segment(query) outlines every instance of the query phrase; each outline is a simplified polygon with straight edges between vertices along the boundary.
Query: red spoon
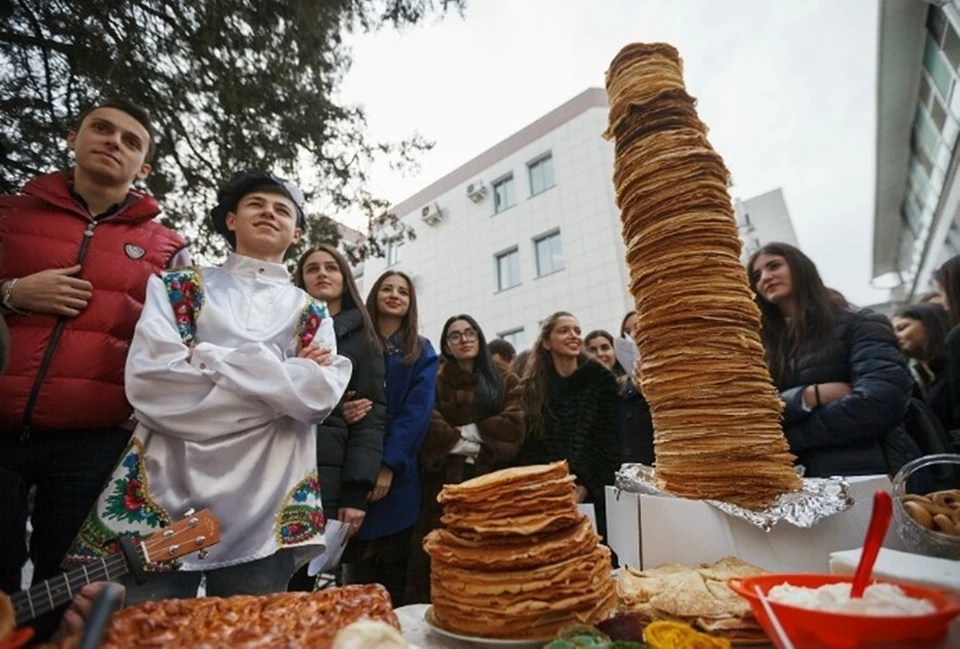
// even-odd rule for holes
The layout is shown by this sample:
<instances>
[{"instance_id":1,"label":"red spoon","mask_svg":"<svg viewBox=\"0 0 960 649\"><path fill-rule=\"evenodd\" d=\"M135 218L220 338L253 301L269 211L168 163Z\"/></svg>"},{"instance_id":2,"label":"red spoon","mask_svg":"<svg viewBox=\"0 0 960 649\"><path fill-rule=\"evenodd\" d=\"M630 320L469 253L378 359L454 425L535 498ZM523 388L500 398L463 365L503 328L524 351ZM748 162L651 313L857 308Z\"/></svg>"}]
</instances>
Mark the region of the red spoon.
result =
<instances>
[{"instance_id":1,"label":"red spoon","mask_svg":"<svg viewBox=\"0 0 960 649\"><path fill-rule=\"evenodd\" d=\"M860 598L863 594L871 575L888 528L892 514L892 500L890 495L883 491L876 491L874 498L872 514L860 560L855 574L851 591L851 598Z\"/></svg>"}]
</instances>

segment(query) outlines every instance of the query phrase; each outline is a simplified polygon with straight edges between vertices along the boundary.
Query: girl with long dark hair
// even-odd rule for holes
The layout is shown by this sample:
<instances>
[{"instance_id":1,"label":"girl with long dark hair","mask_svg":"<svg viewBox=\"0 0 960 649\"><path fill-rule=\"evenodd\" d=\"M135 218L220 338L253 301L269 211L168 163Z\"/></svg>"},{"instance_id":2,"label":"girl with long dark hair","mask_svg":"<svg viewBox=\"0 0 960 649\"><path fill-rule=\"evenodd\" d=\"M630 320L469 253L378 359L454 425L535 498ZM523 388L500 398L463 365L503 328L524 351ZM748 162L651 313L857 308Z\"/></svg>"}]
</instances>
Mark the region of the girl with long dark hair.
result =
<instances>
[{"instance_id":1,"label":"girl with long dark hair","mask_svg":"<svg viewBox=\"0 0 960 649\"><path fill-rule=\"evenodd\" d=\"M614 340L611 334L603 330L597 330L588 334L584 340L587 353L602 365L612 372L617 379L618 389L618 410L620 463L641 463L649 465L654 464L653 426L649 405L634 384L633 379L617 360L614 348Z\"/></svg>"},{"instance_id":2,"label":"girl with long dark hair","mask_svg":"<svg viewBox=\"0 0 960 649\"><path fill-rule=\"evenodd\" d=\"M419 516L421 482L418 456L431 419L435 397L438 357L429 341L419 335L415 286L409 276L399 271L387 271L377 279L367 298L367 309L383 347L386 376L386 426L382 458L370 498L369 509L361 527L344 552L344 583L380 583L386 587L395 606L400 606L403 598L413 527ZM363 411L362 404L350 403L349 409Z\"/></svg>"},{"instance_id":3,"label":"girl with long dark hair","mask_svg":"<svg viewBox=\"0 0 960 649\"><path fill-rule=\"evenodd\" d=\"M384 389L384 360L379 337L363 303L347 260L335 247L323 243L305 252L299 260L294 278L297 285L316 299L324 301L333 320L338 353L350 359L353 369L344 401L361 400L365 410L363 418L348 420L343 403L317 428L317 463L325 514L328 520L337 520L349 526L351 536L359 530L365 518L369 496L374 487L381 462L386 413L386 399ZM312 590L314 580L308 576L305 565L290 582L290 590Z\"/></svg>"},{"instance_id":4,"label":"girl with long dark hair","mask_svg":"<svg viewBox=\"0 0 960 649\"><path fill-rule=\"evenodd\" d=\"M543 322L540 333L532 349L521 384L524 409L527 418L526 439L517 463L522 465L539 464L566 459L576 480L576 496L579 503L594 503L600 534L605 535L604 487L613 484L615 473L619 466L619 448L617 410L618 392L616 378L605 367L588 357L584 351L579 322L569 313L557 312Z\"/></svg>"},{"instance_id":5,"label":"girl with long dark hair","mask_svg":"<svg viewBox=\"0 0 960 649\"><path fill-rule=\"evenodd\" d=\"M797 248L783 243L770 243L753 254L746 267L762 316L762 340L770 372L785 404L784 431L793 452L809 477L895 473L904 463L919 456L919 450L903 426L913 385L889 320L869 310L854 311L840 293L825 286L813 262Z\"/></svg>"},{"instance_id":6,"label":"girl with long dark hair","mask_svg":"<svg viewBox=\"0 0 960 649\"><path fill-rule=\"evenodd\" d=\"M437 379L437 395L431 423L420 453L423 484L421 516L414 533L413 554L408 572L407 603L430 602L430 561L422 547L422 539L432 530L440 527L441 508L436 498L445 484L454 484L510 465L519 451L524 431L524 419L519 380L506 364L492 360L483 331L470 315L462 314L447 319L440 337L442 363Z\"/></svg>"},{"instance_id":7,"label":"girl with long dark hair","mask_svg":"<svg viewBox=\"0 0 960 649\"><path fill-rule=\"evenodd\" d=\"M934 274L935 294L930 301L942 305L947 312L950 329L944 343L944 357L943 378L931 405L946 429L956 438L955 430L960 429L960 256L955 256L944 263Z\"/></svg>"},{"instance_id":8,"label":"girl with long dark hair","mask_svg":"<svg viewBox=\"0 0 960 649\"><path fill-rule=\"evenodd\" d=\"M620 337L625 338L634 339L638 322L638 315L636 311L629 311L624 317L621 323L620 332Z\"/></svg>"},{"instance_id":9,"label":"girl with long dark hair","mask_svg":"<svg viewBox=\"0 0 960 649\"><path fill-rule=\"evenodd\" d=\"M925 400L931 388L943 376L944 358L944 346L949 329L948 314L942 306L932 303L919 303L901 310L893 316L892 321L901 349L908 360L908 365L914 380L915 397Z\"/></svg>"}]
</instances>

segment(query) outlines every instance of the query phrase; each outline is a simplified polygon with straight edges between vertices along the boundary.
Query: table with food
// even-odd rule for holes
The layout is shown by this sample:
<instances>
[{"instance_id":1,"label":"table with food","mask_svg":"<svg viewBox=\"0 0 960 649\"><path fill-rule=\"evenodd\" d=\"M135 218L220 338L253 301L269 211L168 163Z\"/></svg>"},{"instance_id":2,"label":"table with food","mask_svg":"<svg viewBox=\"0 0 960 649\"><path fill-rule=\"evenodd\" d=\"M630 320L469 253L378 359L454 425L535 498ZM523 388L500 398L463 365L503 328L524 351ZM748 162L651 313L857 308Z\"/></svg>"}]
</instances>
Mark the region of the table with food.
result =
<instances>
[{"instance_id":1,"label":"table with food","mask_svg":"<svg viewBox=\"0 0 960 649\"><path fill-rule=\"evenodd\" d=\"M378 585L335 588L316 592L149 602L115 612L100 645L107 649L134 647L309 649L493 647L707 649L753 646L789 649L893 647L960 647L960 456L930 456L910 463L866 506L871 524L855 527L860 541L819 558L828 572L786 571L792 553L804 553L803 544L778 541L769 566L744 545L726 555L619 567L575 499L575 481L565 462L507 469L442 488L443 527L428 534L423 545L431 560L431 604L392 609L387 591ZM687 94L679 52L668 44L631 44L616 54L605 77L609 101L608 137L615 149L614 183L636 307L641 386L653 414L656 460L650 489L664 502L708 501L723 516L761 517L766 533L822 506L823 498L847 498L829 517L846 516L852 506L842 479L825 485L798 476L781 427L782 405L766 367L760 336L760 316L740 260L741 246L728 188L729 172L708 139L693 98ZM882 547L891 520L901 547ZM696 526L672 529L678 540L699 534ZM912 493L914 484L935 484L935 489ZM67 638L58 647L72 649L79 639ZM932 480L914 480L927 471Z\"/></svg>"}]
</instances>

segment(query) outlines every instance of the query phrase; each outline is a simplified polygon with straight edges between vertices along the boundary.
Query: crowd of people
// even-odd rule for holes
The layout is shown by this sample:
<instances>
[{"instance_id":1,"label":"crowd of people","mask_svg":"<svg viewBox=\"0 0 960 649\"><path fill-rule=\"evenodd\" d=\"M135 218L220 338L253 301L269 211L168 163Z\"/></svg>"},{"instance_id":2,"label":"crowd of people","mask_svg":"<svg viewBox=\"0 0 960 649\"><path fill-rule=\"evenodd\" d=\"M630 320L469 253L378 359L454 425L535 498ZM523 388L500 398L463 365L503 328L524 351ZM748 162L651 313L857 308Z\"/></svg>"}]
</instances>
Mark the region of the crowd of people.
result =
<instances>
[{"instance_id":1,"label":"crowd of people","mask_svg":"<svg viewBox=\"0 0 960 649\"><path fill-rule=\"evenodd\" d=\"M429 560L420 547L424 535L441 524L437 495L442 487L505 467L566 460L575 479L577 500L594 506L599 532L605 535L604 493L622 462L654 463L654 428L636 360L637 313L627 313L616 332L583 332L575 315L560 310L546 318L532 347L518 353L504 340L489 340L472 314L452 314L438 334L439 351L419 329L416 291L409 275L388 269L362 298L345 257L334 246L320 245L303 254L291 279L283 259L306 229L303 194L293 183L266 173L238 173L221 189L209 217L232 251L219 267L192 266L184 238L157 223L158 202L132 186L149 174L156 134L148 113L128 101L110 101L84 112L67 138L75 166L34 179L18 195L0 197L0 299L9 336L0 364L0 507L0 590L17 592L28 555L37 581L117 551L117 535L147 536L193 508L209 507L221 522L221 540L206 559L186 557L180 570L160 572L143 584L128 582L128 601L195 596L203 577L208 595L258 594L315 587L303 564L320 550L327 520L338 520L350 529L339 578L345 583L383 583L396 604L430 601ZM891 474L918 455L953 448L960 408L960 258L950 260L938 271L935 295L898 313L894 320L853 306L824 284L812 260L792 246L771 243L753 255L745 269L762 314L762 339L771 374L784 402L784 433L807 476Z\"/></svg>"}]
</instances>

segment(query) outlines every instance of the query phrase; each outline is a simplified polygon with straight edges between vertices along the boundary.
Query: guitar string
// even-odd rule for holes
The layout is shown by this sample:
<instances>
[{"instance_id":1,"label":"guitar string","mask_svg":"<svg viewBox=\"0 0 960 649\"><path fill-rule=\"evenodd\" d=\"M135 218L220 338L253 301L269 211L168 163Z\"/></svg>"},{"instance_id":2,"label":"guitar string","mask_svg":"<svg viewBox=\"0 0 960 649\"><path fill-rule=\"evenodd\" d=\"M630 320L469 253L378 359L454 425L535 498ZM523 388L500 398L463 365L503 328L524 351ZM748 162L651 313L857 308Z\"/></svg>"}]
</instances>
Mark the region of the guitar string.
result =
<instances>
[{"instance_id":1,"label":"guitar string","mask_svg":"<svg viewBox=\"0 0 960 649\"><path fill-rule=\"evenodd\" d=\"M34 598L31 592L35 590L47 589L47 599L51 605L49 608L56 608L52 604L53 599L50 582L62 580L69 594L72 582L76 579L79 586L98 581L105 576L109 581L111 569L118 575L124 571L126 560L124 553L118 553L109 557L105 557L94 563L84 565L84 575L79 574L71 578L67 572L60 576L51 578L10 596L11 601L15 608L21 608L28 603L32 613L35 609ZM155 542L152 535L141 542L142 547L153 562L158 559L152 555L161 546L169 545L181 536L193 534L200 531L194 526L188 526L170 536L163 538L161 530L153 534L160 536ZM53 591L58 593L65 587L54 583Z\"/></svg>"}]
</instances>

